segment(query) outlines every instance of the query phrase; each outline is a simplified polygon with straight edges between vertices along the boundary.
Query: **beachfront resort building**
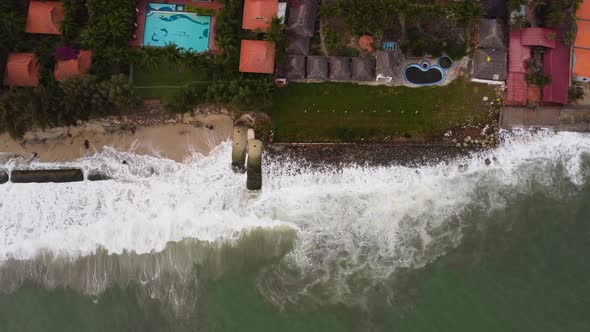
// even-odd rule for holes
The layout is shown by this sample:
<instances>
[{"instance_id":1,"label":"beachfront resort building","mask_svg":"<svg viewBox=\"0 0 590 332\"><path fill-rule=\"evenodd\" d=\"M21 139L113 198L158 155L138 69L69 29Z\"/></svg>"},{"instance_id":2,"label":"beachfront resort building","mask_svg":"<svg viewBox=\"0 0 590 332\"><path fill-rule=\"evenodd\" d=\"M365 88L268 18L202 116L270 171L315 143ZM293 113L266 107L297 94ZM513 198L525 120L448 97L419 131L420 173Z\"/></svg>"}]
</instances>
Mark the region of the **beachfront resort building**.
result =
<instances>
[{"instance_id":1,"label":"beachfront resort building","mask_svg":"<svg viewBox=\"0 0 590 332\"><path fill-rule=\"evenodd\" d=\"M559 31L555 29L539 28L524 28L510 31L509 56L509 68L506 92L504 103L511 106L526 106L529 102L551 104L567 104L568 100L569 76L570 49L562 41ZM543 47L543 73L551 78L550 82L541 89L538 85L528 84L526 79L529 69L528 63L532 56L531 47Z\"/></svg>"}]
</instances>

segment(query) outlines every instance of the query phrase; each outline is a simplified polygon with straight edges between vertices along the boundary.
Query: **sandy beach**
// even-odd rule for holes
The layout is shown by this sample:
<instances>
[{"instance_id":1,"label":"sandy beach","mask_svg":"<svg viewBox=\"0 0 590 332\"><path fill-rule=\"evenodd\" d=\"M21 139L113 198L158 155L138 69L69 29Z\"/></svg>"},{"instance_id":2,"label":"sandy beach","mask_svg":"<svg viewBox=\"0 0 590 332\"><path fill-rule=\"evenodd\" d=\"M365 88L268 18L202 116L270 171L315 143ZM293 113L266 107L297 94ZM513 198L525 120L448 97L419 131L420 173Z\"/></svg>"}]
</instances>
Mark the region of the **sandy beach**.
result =
<instances>
[{"instance_id":1,"label":"sandy beach","mask_svg":"<svg viewBox=\"0 0 590 332\"><path fill-rule=\"evenodd\" d=\"M28 158L36 155L40 161L48 162L73 160L100 152L106 147L112 147L121 151L131 152L142 155L148 155L182 161L194 152L198 152L206 155L217 145L230 138L233 125L233 121L229 114L221 113L210 114L204 112L187 115L163 115L135 117L112 117L82 122L76 126L62 127L27 132L22 139L15 140L5 133L0 135L0 151L10 155Z\"/></svg>"}]
</instances>

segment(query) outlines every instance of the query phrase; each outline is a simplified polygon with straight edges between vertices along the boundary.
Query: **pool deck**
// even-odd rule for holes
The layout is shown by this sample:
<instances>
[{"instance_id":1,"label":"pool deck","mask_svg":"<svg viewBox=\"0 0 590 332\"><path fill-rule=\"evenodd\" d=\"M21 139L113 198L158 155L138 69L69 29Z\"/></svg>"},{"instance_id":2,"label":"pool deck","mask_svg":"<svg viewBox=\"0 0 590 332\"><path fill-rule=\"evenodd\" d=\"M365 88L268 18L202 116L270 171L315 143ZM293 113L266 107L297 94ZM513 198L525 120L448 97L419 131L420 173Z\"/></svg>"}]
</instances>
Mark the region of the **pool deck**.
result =
<instances>
[{"instance_id":1,"label":"pool deck","mask_svg":"<svg viewBox=\"0 0 590 332\"><path fill-rule=\"evenodd\" d=\"M137 38L129 41L128 46L141 47L145 30L145 23L148 3L158 3L179 4L190 5L196 7L210 9L214 9L216 13L215 15L211 17L211 23L209 35L209 51L212 53L219 53L219 49L215 41L215 28L217 15L223 6L222 0L216 0L212 3L203 2L197 3L191 0L162 1L150 0L137 0L136 8L139 10L137 17L137 28L135 34Z\"/></svg>"}]
</instances>

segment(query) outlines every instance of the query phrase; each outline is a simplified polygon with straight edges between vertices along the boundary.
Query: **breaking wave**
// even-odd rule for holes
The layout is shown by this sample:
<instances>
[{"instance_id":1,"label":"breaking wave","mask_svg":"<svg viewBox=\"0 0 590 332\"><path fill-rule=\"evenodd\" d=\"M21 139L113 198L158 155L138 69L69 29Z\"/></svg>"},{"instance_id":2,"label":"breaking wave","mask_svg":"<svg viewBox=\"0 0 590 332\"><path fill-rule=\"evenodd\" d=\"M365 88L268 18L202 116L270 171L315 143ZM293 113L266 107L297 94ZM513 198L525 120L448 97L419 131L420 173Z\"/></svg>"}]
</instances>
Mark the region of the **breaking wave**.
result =
<instances>
[{"instance_id":1,"label":"breaking wave","mask_svg":"<svg viewBox=\"0 0 590 332\"><path fill-rule=\"evenodd\" d=\"M219 259L232 247L236 253L252 253L242 264L265 264L258 274L258 290L268 301L282 307L308 300L323 304L363 304L378 290L387 301L395 298L394 289L381 287L394 280L399 270L421 268L461 243L464 228L478 221L467 217L475 211L485 214L503 208L517 196L539 193L556 197L567 195L586 183L590 172L590 136L584 134L523 131L504 135L503 142L498 148L473 154L469 157L416 168L400 166L376 167L353 166L320 171L304 167L300 163L272 160L265 165L263 190L257 194L245 190L245 175L232 173L229 164L231 145L225 142L208 157L196 155L190 162L181 163L109 150L95 156L66 164L83 168L87 172L98 169L115 180L64 184L7 184L0 186L0 262L0 290L12 291L29 278L49 287L70 286L86 294L98 295L108 287L137 281L146 286L146 295L179 306L193 304L197 297L192 284L203 271L223 271L236 264L234 259Z\"/></svg>"}]
</instances>

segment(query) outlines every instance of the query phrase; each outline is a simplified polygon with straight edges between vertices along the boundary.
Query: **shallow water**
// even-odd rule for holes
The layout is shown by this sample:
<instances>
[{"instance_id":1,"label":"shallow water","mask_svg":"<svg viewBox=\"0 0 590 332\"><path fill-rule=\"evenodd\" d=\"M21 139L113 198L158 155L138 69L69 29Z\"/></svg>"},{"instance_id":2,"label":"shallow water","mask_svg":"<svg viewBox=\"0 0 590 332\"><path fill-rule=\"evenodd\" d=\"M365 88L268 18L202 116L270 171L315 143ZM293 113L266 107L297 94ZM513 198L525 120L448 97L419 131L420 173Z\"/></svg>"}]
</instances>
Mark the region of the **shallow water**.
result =
<instances>
[{"instance_id":1,"label":"shallow water","mask_svg":"<svg viewBox=\"0 0 590 332\"><path fill-rule=\"evenodd\" d=\"M450 331L497 330L582 331L590 329L587 311L590 292L590 263L585 255L590 248L590 135L568 133L523 132L507 135L501 147L460 160L415 168L401 167L348 167L324 171L301 168L297 163L270 161L265 165L263 192L253 194L245 189L245 174L233 174L229 168L230 144L223 144L208 157L197 156L187 164L107 150L96 156L67 164L107 172L114 181L35 185L9 184L0 186L0 301L0 331L134 331L263 331ZM486 157L494 162L486 167Z\"/></svg>"}]
</instances>

